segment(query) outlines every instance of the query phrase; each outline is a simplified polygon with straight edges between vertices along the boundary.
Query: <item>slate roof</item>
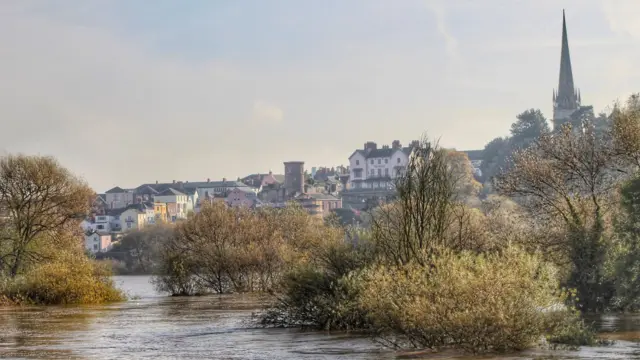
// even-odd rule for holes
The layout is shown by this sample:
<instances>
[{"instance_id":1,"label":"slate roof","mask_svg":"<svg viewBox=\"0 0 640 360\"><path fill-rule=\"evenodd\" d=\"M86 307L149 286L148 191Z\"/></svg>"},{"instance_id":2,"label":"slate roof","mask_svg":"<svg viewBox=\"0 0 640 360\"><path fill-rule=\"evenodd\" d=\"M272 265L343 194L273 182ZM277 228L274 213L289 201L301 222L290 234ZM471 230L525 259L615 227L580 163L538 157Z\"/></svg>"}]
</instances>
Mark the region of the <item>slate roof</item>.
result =
<instances>
[{"instance_id":1,"label":"slate roof","mask_svg":"<svg viewBox=\"0 0 640 360\"><path fill-rule=\"evenodd\" d=\"M123 189L117 186L105 192L105 194L118 193L123 193L127 192Z\"/></svg>"},{"instance_id":2,"label":"slate roof","mask_svg":"<svg viewBox=\"0 0 640 360\"><path fill-rule=\"evenodd\" d=\"M408 157L411 153L414 148L410 146L408 147L404 147L399 149L395 149L388 147L370 150L369 152L363 149L359 149L354 152L349 158L350 159L357 153L361 154L365 159L376 158L385 158L390 157L397 151L403 151Z\"/></svg>"},{"instance_id":3,"label":"slate roof","mask_svg":"<svg viewBox=\"0 0 640 360\"><path fill-rule=\"evenodd\" d=\"M158 194L158 195L162 196L171 195L185 195L185 194L173 188L168 188L166 189Z\"/></svg>"},{"instance_id":4,"label":"slate roof","mask_svg":"<svg viewBox=\"0 0 640 360\"><path fill-rule=\"evenodd\" d=\"M249 186L239 181L228 181L193 182L189 182L163 183L155 183L143 184L134 190L143 189L146 185L160 192L161 192L169 188L172 188L181 190L203 188L214 188L225 187L229 188L236 187L247 187Z\"/></svg>"},{"instance_id":5,"label":"slate roof","mask_svg":"<svg viewBox=\"0 0 640 360\"><path fill-rule=\"evenodd\" d=\"M137 194L146 194L153 195L158 194L159 191L150 186L144 185L134 189L134 192Z\"/></svg>"}]
</instances>

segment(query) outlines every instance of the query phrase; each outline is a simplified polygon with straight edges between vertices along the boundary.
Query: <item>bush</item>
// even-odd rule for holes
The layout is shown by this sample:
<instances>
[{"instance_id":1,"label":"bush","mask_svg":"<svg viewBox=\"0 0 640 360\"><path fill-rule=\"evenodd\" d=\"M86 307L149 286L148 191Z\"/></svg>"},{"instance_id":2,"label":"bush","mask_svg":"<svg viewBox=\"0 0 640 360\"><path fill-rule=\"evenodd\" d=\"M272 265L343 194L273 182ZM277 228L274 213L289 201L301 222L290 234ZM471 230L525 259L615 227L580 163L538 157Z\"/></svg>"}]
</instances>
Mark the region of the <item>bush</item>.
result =
<instances>
[{"instance_id":1,"label":"bush","mask_svg":"<svg viewBox=\"0 0 640 360\"><path fill-rule=\"evenodd\" d=\"M342 243L330 243L318 248L315 253L315 262L298 268L287 274L281 285L282 292L274 306L263 315L261 322L262 326L290 327L308 327L325 330L353 330L369 328L369 324L365 313L359 304L360 290L358 283L357 272L373 260L369 244L365 242L357 245L350 245Z\"/></svg>"},{"instance_id":2,"label":"bush","mask_svg":"<svg viewBox=\"0 0 640 360\"><path fill-rule=\"evenodd\" d=\"M567 295L559 290L559 282L555 268L541 261L538 256L529 255L515 248L506 248L501 254L477 255L467 252L457 254L443 249L438 256L433 258L431 267L424 267L412 263L399 267L377 266L363 273L361 307L368 313L377 335L383 342L396 347L408 347L438 349L445 347L454 347L473 352L521 350L532 346L542 338L548 329L548 320L556 307L562 308Z\"/></svg>"},{"instance_id":3,"label":"bush","mask_svg":"<svg viewBox=\"0 0 640 360\"><path fill-rule=\"evenodd\" d=\"M124 294L116 288L110 277L110 270L107 266L101 265L87 258L82 254L65 254L53 262L36 266L31 269L23 276L17 277L6 282L0 292L5 294L6 298L17 304L51 305L66 304L95 304L121 301L125 300Z\"/></svg>"}]
</instances>

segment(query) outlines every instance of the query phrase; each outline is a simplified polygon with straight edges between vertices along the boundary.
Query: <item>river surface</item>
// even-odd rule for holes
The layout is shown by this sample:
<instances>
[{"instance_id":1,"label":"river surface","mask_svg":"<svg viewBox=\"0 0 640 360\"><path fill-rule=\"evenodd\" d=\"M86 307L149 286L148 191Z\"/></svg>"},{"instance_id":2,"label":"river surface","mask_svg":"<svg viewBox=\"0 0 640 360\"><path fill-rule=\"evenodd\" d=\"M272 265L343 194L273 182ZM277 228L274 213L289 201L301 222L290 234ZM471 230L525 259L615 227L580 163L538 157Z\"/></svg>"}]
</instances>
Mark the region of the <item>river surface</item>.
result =
<instances>
[{"instance_id":1,"label":"river surface","mask_svg":"<svg viewBox=\"0 0 640 360\"><path fill-rule=\"evenodd\" d=\"M534 350L508 356L473 357L450 353L441 353L437 355L398 353L381 348L366 338L344 333L307 332L296 330L270 329L255 328L251 320L252 313L260 309L260 299L250 296L216 296L185 298L174 298L155 293L146 276L115 277L117 285L135 299L124 303L100 306L91 306L0 308L0 358L15 359L265 359L273 360L286 359L496 359L504 360L545 359L640 359L640 316L627 316L623 317L603 316L596 321L605 337L617 340L614 346L592 348L584 347L577 351L558 351Z\"/></svg>"}]
</instances>

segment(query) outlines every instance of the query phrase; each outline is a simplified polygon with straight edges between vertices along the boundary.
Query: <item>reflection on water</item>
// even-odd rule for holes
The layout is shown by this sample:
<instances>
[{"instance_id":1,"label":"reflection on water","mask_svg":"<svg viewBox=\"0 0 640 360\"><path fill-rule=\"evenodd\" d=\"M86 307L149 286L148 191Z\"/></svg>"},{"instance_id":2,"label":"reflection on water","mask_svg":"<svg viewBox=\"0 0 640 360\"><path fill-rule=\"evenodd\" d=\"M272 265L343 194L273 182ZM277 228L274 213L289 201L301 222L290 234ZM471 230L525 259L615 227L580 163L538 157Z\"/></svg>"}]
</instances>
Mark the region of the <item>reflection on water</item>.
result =
<instances>
[{"instance_id":1,"label":"reflection on water","mask_svg":"<svg viewBox=\"0 0 640 360\"><path fill-rule=\"evenodd\" d=\"M479 357L457 356L452 353L428 354L409 353L397 354L379 347L366 338L342 333L303 332L296 330L254 328L250 321L251 313L257 309L264 300L253 296L219 296L184 298L172 298L156 294L148 282L149 277L116 277L119 287L137 298L126 303L102 306L66 307L0 308L0 358L31 359L110 359L137 358L170 359L224 358L229 359L489 359L640 359L640 348L636 341L640 340L640 316L627 316L623 318L604 316L594 320L604 332L604 336L618 340L616 346L599 348L583 348L577 352L565 351L548 352L541 350L535 350L513 356L493 357Z\"/></svg>"}]
</instances>

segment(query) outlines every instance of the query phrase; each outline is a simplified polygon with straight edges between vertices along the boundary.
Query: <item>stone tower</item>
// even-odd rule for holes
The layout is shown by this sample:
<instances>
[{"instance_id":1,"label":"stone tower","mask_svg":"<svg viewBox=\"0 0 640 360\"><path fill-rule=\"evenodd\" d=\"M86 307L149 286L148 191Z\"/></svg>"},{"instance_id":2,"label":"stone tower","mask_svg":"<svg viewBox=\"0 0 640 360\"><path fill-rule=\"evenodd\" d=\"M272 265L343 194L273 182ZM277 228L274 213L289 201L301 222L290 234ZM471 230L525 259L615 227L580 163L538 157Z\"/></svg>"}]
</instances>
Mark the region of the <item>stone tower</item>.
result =
<instances>
[{"instance_id":1,"label":"stone tower","mask_svg":"<svg viewBox=\"0 0 640 360\"><path fill-rule=\"evenodd\" d=\"M558 88L553 92L553 126L555 131L563 124L570 121L572 114L580 108L581 98L579 90L575 88L572 71L566 23L565 14L563 9L562 41L561 48L561 56Z\"/></svg>"},{"instance_id":2,"label":"stone tower","mask_svg":"<svg viewBox=\"0 0 640 360\"><path fill-rule=\"evenodd\" d=\"M285 175L284 186L288 195L294 194L295 192L304 193L305 178L304 177L304 162L300 161L290 161L288 162L284 162L285 170Z\"/></svg>"}]
</instances>

